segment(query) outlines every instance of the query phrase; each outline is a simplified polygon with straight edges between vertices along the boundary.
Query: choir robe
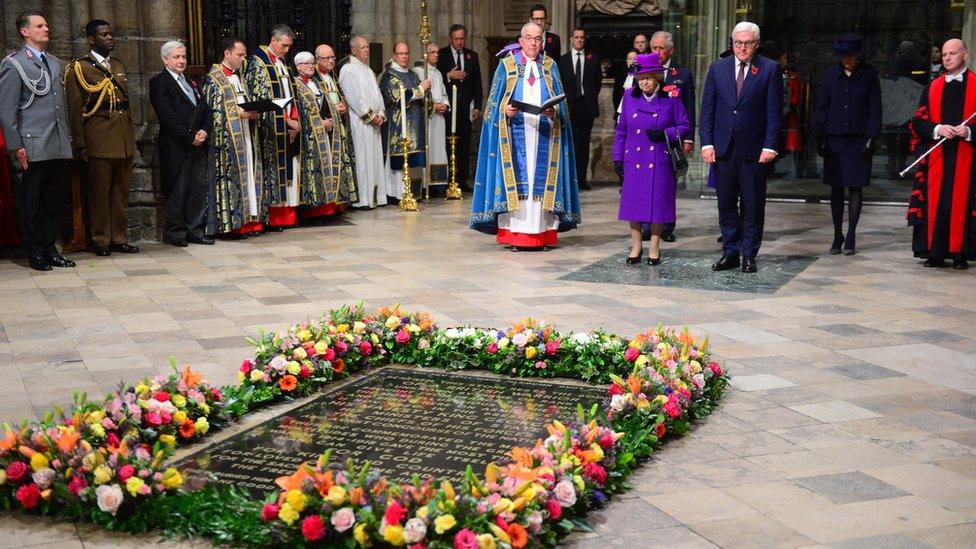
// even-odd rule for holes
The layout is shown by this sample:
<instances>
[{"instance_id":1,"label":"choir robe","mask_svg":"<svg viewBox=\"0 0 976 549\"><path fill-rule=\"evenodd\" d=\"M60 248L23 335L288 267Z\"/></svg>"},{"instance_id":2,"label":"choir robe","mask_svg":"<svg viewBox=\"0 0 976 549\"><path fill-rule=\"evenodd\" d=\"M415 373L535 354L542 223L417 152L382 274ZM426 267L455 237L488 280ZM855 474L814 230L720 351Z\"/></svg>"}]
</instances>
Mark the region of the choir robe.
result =
<instances>
[{"instance_id":1,"label":"choir robe","mask_svg":"<svg viewBox=\"0 0 976 549\"><path fill-rule=\"evenodd\" d=\"M384 101L386 119L382 127L382 140L385 160L386 182L385 189L386 195L398 199L402 198L403 190L403 141L404 135L411 141L407 156L409 167L424 167L426 162L424 113L426 93L420 85L420 79L415 73L391 61L390 67L381 74L379 85ZM405 117L402 108L406 106Z\"/></svg>"},{"instance_id":2,"label":"choir robe","mask_svg":"<svg viewBox=\"0 0 976 549\"><path fill-rule=\"evenodd\" d=\"M375 76L370 67L355 57L350 57L349 62L341 68L339 78L339 85L346 99L349 110L350 129L355 157L355 168L359 199L353 206L363 208L387 204L386 193L376 193L381 185L385 188L385 176L381 129L370 122L376 115L384 116L384 104Z\"/></svg>"},{"instance_id":3,"label":"choir robe","mask_svg":"<svg viewBox=\"0 0 976 549\"><path fill-rule=\"evenodd\" d=\"M427 134L429 140L427 152L430 171L430 185L443 185L448 183L449 176L448 169L448 160L446 142L446 117L451 112L438 113L431 107L429 113L428 121L429 127ZM427 77L430 81L429 99L432 104L442 103L446 105L450 103L441 73L434 66L427 64ZM422 65L413 69L422 81L424 78L424 69Z\"/></svg>"},{"instance_id":4,"label":"choir robe","mask_svg":"<svg viewBox=\"0 0 976 549\"><path fill-rule=\"evenodd\" d=\"M206 231L208 235L227 234L243 234L261 231L268 215L268 195L265 191L270 183L265 176L261 160L261 148L256 125L252 121L240 118L238 104L251 100L246 85L238 73L232 71L222 64L215 64L203 79L202 94L213 115L213 133L209 140L208 168L207 177L209 189Z\"/></svg>"},{"instance_id":5,"label":"choir robe","mask_svg":"<svg viewBox=\"0 0 976 549\"><path fill-rule=\"evenodd\" d=\"M320 217L334 214L342 208L338 192L336 163L334 165L332 144L323 122L322 105L325 97L314 79L298 76L294 81L295 98L301 126L300 135L300 168L297 180L300 202L303 208L302 217Z\"/></svg>"},{"instance_id":6,"label":"choir robe","mask_svg":"<svg viewBox=\"0 0 976 549\"><path fill-rule=\"evenodd\" d=\"M263 167L271 182L269 190L270 207L268 225L272 227L290 227L298 224L297 209L299 202L297 178L299 172L298 139L288 142L286 118L298 120L297 106L293 100L284 108L262 113L258 120L263 156ZM294 94L292 77L284 60L277 57L265 46L261 46L252 56L245 69L245 79L254 100L293 98Z\"/></svg>"},{"instance_id":7,"label":"choir robe","mask_svg":"<svg viewBox=\"0 0 976 549\"><path fill-rule=\"evenodd\" d=\"M913 250L915 257L930 259L975 260L976 256L976 165L974 161L974 148L976 136L976 121L969 120L970 140L958 138L947 140L919 164L907 214L908 224L913 227ZM934 134L937 124L960 125L966 117L976 112L976 72L966 69L962 81L947 82L945 76L940 76L929 83L922 95L918 109L911 123L913 150L918 154L925 152L939 139Z\"/></svg>"},{"instance_id":8,"label":"choir robe","mask_svg":"<svg viewBox=\"0 0 976 549\"><path fill-rule=\"evenodd\" d=\"M323 117L333 119L333 126L329 132L329 136L332 144L334 168L337 174L339 196L345 204L352 204L359 201L355 172L355 159L349 125L348 107L346 114L339 115L339 103L345 104L346 100L331 73L322 73L317 69L313 76L324 94L324 101L322 105Z\"/></svg>"}]
</instances>

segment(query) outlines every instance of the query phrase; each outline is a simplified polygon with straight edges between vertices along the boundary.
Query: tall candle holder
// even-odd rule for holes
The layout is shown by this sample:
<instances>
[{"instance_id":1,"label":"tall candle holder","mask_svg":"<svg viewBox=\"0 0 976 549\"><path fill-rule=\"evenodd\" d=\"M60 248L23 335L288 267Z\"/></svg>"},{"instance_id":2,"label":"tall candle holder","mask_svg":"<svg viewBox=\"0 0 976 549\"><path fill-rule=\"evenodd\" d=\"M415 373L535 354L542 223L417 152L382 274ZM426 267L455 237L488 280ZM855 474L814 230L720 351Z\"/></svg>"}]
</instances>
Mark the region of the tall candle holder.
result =
<instances>
[{"instance_id":1,"label":"tall candle holder","mask_svg":"<svg viewBox=\"0 0 976 549\"><path fill-rule=\"evenodd\" d=\"M399 202L399 211L419 211L418 204L412 193L412 180L410 175L409 158L409 150L413 142L406 136L401 139L403 162L403 190L402 197Z\"/></svg>"},{"instance_id":2,"label":"tall candle holder","mask_svg":"<svg viewBox=\"0 0 976 549\"><path fill-rule=\"evenodd\" d=\"M449 165L450 177L448 189L446 191L446 199L457 199L459 200L463 198L462 193L458 185L457 180L456 151L456 145L459 138L456 133L449 136L450 148L450 160Z\"/></svg>"}]
</instances>

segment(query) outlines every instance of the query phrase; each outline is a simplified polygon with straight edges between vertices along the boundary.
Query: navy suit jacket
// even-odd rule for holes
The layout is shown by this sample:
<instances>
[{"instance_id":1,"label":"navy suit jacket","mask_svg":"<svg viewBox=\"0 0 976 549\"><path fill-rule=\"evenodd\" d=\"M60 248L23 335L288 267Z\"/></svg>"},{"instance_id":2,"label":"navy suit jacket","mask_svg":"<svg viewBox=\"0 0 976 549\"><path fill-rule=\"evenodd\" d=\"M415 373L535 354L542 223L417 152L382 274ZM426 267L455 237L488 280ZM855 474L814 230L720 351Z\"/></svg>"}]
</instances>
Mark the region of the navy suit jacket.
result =
<instances>
[{"instance_id":1,"label":"navy suit jacket","mask_svg":"<svg viewBox=\"0 0 976 549\"><path fill-rule=\"evenodd\" d=\"M688 68L680 66L672 59L669 69L665 73L663 85L666 86L672 85L677 86L680 91L680 98L686 112L689 121L691 125L691 131L685 141L693 141L694 132L696 123L696 107L694 81L694 77L692 71Z\"/></svg>"},{"instance_id":2,"label":"navy suit jacket","mask_svg":"<svg viewBox=\"0 0 976 549\"><path fill-rule=\"evenodd\" d=\"M778 150L781 126L783 89L781 72L777 62L758 55L753 58L751 67L745 78L741 95L736 98L735 69L736 57L732 56L713 62L710 66L706 78L700 112L700 136L702 146L713 145L717 158L723 158L734 138L737 152L744 157L759 159L762 149Z\"/></svg>"},{"instance_id":3,"label":"navy suit jacket","mask_svg":"<svg viewBox=\"0 0 976 549\"><path fill-rule=\"evenodd\" d=\"M845 74L840 63L830 67L824 74L821 87L818 93L814 126L816 137L824 137L831 135L863 135L877 139L880 135L882 123L882 98L878 71L871 65L859 62L849 79Z\"/></svg>"}]
</instances>

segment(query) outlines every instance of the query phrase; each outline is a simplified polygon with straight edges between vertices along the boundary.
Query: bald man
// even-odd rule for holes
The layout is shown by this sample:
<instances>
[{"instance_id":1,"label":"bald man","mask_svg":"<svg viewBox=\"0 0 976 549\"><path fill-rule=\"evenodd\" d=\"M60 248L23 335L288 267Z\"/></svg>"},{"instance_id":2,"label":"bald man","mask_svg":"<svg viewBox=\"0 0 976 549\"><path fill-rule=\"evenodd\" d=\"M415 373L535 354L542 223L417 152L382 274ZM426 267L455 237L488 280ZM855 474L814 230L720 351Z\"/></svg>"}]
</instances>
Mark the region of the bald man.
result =
<instances>
[{"instance_id":1,"label":"bald man","mask_svg":"<svg viewBox=\"0 0 976 549\"><path fill-rule=\"evenodd\" d=\"M348 63L342 67L339 77L339 85L346 99L349 110L350 130L356 159L355 166L359 201L354 204L355 209L370 209L387 204L386 192L378 192L381 187L385 188L385 178L381 128L385 118L383 98L373 72L368 63L370 48L369 43L363 36L355 36L350 40L351 55Z\"/></svg>"},{"instance_id":2,"label":"bald man","mask_svg":"<svg viewBox=\"0 0 976 549\"><path fill-rule=\"evenodd\" d=\"M313 75L324 93L324 104L323 111L329 130L333 151L333 162L338 164L339 191L357 199L352 202L358 202L358 188L356 182L353 146L351 138L348 108L345 98L333 74L336 64L336 57L333 47L322 43L315 50L316 69Z\"/></svg>"},{"instance_id":3,"label":"bald man","mask_svg":"<svg viewBox=\"0 0 976 549\"><path fill-rule=\"evenodd\" d=\"M426 94L430 87L430 81L420 79L410 68L410 48L406 42L396 42L389 66L381 75L379 85L383 97L387 119L382 129L387 178L386 191L389 201L398 202L403 193L403 169L423 168L426 162L425 151L424 113ZM409 139L410 145L406 151L403 147L405 137ZM407 153L407 166L404 166L404 153Z\"/></svg>"}]
</instances>

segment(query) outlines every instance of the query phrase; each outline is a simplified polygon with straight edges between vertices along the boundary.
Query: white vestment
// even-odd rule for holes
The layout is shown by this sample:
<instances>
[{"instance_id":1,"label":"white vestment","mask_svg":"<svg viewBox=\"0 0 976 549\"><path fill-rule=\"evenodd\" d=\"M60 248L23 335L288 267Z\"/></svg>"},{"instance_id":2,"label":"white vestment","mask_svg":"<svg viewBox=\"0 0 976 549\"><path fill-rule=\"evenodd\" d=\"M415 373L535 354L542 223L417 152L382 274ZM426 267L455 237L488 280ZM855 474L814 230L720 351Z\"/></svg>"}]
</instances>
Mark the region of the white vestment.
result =
<instances>
[{"instance_id":1,"label":"white vestment","mask_svg":"<svg viewBox=\"0 0 976 549\"><path fill-rule=\"evenodd\" d=\"M428 165L446 165L448 161L446 146L446 122L444 113L438 113L431 110L428 148ZM430 95L434 104L442 103L446 105L450 103L441 73L433 66L428 64L428 71L427 78L431 81ZM424 78L423 67L415 67L414 70L423 81Z\"/></svg>"},{"instance_id":2,"label":"white vestment","mask_svg":"<svg viewBox=\"0 0 976 549\"><path fill-rule=\"evenodd\" d=\"M350 131L353 143L359 200L353 207L373 207L387 204L385 192L379 192L374 201L374 194L377 189L385 189L384 179L386 176L380 127L369 123L375 115L385 116L384 104L375 75L369 66L353 56L340 72L339 84L345 96L350 113Z\"/></svg>"}]
</instances>

